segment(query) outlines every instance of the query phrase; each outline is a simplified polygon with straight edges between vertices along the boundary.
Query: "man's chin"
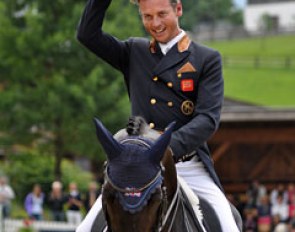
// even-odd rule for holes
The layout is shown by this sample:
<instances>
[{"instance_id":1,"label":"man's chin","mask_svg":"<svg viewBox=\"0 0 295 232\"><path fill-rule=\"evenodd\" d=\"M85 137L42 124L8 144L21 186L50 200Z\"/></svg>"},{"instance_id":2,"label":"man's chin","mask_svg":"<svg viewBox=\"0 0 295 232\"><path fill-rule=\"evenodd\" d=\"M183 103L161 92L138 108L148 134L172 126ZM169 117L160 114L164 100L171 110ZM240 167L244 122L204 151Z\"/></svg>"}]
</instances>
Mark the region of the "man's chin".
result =
<instances>
[{"instance_id":1,"label":"man's chin","mask_svg":"<svg viewBox=\"0 0 295 232\"><path fill-rule=\"evenodd\" d=\"M151 34L152 36L157 42L162 43L167 43L168 41L165 35L166 34L159 35Z\"/></svg>"},{"instance_id":2,"label":"man's chin","mask_svg":"<svg viewBox=\"0 0 295 232\"><path fill-rule=\"evenodd\" d=\"M166 39L162 37L153 37L157 42L162 43L164 44L168 42L167 39Z\"/></svg>"}]
</instances>

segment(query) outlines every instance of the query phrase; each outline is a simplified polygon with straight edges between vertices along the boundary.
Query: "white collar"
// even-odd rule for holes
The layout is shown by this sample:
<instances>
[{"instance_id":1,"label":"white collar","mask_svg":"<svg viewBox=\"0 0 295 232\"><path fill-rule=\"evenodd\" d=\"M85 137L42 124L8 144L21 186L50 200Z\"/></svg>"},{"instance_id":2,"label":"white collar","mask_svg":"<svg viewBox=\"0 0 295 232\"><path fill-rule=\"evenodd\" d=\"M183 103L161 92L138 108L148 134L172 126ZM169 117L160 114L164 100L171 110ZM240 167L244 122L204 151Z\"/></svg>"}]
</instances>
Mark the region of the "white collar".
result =
<instances>
[{"instance_id":1,"label":"white collar","mask_svg":"<svg viewBox=\"0 0 295 232\"><path fill-rule=\"evenodd\" d=\"M164 44L165 43L159 43L159 45L163 54L166 55L169 50L177 43L178 43L185 34L185 33L182 29L181 31L178 35L168 42Z\"/></svg>"}]
</instances>

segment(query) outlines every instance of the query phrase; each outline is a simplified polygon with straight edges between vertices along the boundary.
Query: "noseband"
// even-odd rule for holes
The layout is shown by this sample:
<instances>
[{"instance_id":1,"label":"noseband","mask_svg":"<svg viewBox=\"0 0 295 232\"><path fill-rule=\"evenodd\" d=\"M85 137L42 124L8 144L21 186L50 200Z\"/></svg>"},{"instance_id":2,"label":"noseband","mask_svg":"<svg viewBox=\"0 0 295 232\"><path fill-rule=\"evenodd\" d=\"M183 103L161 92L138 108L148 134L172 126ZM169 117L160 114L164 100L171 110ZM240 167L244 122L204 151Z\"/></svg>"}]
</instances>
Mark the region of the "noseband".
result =
<instances>
[{"instance_id":1,"label":"noseband","mask_svg":"<svg viewBox=\"0 0 295 232\"><path fill-rule=\"evenodd\" d=\"M168 209L167 187L162 183L160 190L163 197L162 198L160 207L159 211L160 217L158 220L157 225L155 231L161 232L166 225L168 220L172 213L172 209L175 209L173 213L171 222L170 223L169 228L167 232L171 231L172 226L175 219L177 208L179 204L179 199L178 195L179 187L177 182L177 189L174 195L171 203ZM139 194L146 190L153 188L157 183L163 179L163 174L165 170L161 162L161 169L155 176L152 180L145 184L141 187L137 188L122 188L113 183L108 174L108 164L106 164L105 173L105 177L106 183L110 184L113 189L120 193L128 195L134 195ZM149 148L151 147L149 143L140 138L128 138L120 141L121 144L134 144L142 146Z\"/></svg>"},{"instance_id":2,"label":"noseband","mask_svg":"<svg viewBox=\"0 0 295 232\"><path fill-rule=\"evenodd\" d=\"M152 186L152 185L156 183L157 179L158 181L160 176L161 178L161 172L163 171L159 171L155 177L148 183L143 186L144 187L136 188L121 188L114 184L111 180L108 175L108 173L106 170L105 174L105 178L108 183L112 186L112 188L121 193L129 194L133 194L140 193Z\"/></svg>"}]
</instances>

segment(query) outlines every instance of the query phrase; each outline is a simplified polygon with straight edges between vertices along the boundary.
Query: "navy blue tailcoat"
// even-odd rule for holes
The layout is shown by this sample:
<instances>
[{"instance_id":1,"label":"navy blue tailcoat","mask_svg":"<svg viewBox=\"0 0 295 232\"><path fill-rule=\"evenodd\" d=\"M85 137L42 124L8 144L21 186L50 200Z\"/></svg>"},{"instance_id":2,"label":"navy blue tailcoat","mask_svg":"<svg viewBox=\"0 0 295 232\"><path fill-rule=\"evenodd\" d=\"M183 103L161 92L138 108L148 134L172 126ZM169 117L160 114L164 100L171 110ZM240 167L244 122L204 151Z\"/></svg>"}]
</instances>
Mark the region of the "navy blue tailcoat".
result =
<instances>
[{"instance_id":1,"label":"navy blue tailcoat","mask_svg":"<svg viewBox=\"0 0 295 232\"><path fill-rule=\"evenodd\" d=\"M190 154L198 155L217 185L222 188L214 169L213 164L206 141L211 137L218 128L223 97L223 83L221 57L217 51L194 42L186 35L163 56L157 41L150 41L145 38L130 38L124 41L119 40L113 36L102 31L102 25L105 13L112 0L88 0L87 4L80 22L77 36L78 40L99 57L123 73L131 103L132 115L144 117L152 129L163 130L171 121L176 121L176 128L173 133L170 145L177 160L185 160L190 158Z\"/></svg>"}]
</instances>

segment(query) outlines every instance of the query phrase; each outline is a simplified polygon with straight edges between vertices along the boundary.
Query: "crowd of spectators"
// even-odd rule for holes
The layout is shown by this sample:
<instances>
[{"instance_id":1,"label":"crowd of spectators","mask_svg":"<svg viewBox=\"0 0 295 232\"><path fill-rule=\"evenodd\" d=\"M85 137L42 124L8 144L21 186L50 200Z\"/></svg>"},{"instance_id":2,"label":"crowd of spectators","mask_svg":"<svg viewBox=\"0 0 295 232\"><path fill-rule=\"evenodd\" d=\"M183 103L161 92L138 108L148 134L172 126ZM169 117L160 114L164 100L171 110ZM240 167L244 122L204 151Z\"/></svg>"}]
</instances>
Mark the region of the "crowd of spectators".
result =
<instances>
[{"instance_id":1,"label":"crowd of spectators","mask_svg":"<svg viewBox=\"0 0 295 232\"><path fill-rule=\"evenodd\" d=\"M283 184L279 184L269 190L262 184L258 180L254 180L249 186L246 192L233 197L233 195L228 195L229 200L236 206L242 217L243 221L243 232L295 232L295 183ZM35 184L32 189L26 196L24 202L24 208L29 218L33 220L43 220L44 216L44 208L45 204L49 208L51 220L58 221L66 221L73 224L79 224L83 218L82 211L85 213L91 208L101 191L97 182L90 182L86 193L81 194L76 183L72 181L65 189L60 181L54 181L51 186L51 190L48 194L43 192L40 184ZM9 217L11 209L11 201L15 198L15 194L8 182L6 177L0 175L0 205L2 209L2 217Z\"/></svg>"},{"instance_id":2,"label":"crowd of spectators","mask_svg":"<svg viewBox=\"0 0 295 232\"><path fill-rule=\"evenodd\" d=\"M295 232L295 187L294 183L290 183L286 185L281 183L270 189L268 189L262 184L258 180L254 180L250 185L245 193L233 198L231 194L229 197L233 204L235 204L238 210L241 214L243 220L244 232Z\"/></svg>"},{"instance_id":3,"label":"crowd of spectators","mask_svg":"<svg viewBox=\"0 0 295 232\"><path fill-rule=\"evenodd\" d=\"M78 185L74 182L69 183L68 187L63 189L63 184L58 181L54 181L51 186L51 191L48 193L44 193L40 184L35 184L30 192L25 197L23 205L29 219L38 221L44 219L44 208L47 207L50 213L49 218L54 221L65 221L72 224L77 225L81 222L83 216L82 212L86 213L94 203L96 199L100 194L100 185L96 182L90 182L86 193L81 194ZM0 206L2 217L8 218L12 215L10 213L11 209L11 201L15 198L15 194L12 188L8 183L6 177L0 175Z\"/></svg>"}]
</instances>

